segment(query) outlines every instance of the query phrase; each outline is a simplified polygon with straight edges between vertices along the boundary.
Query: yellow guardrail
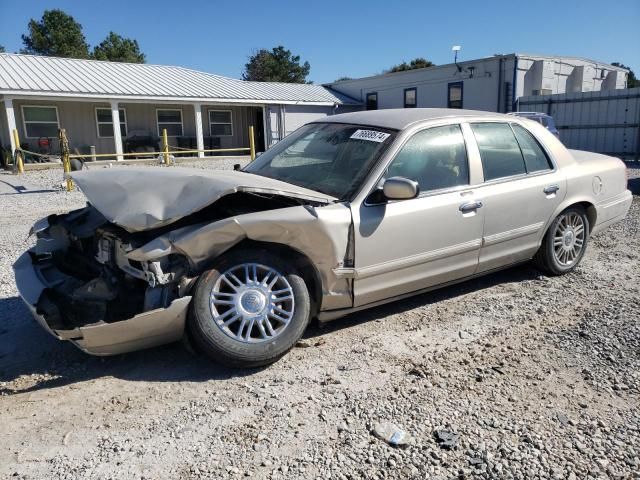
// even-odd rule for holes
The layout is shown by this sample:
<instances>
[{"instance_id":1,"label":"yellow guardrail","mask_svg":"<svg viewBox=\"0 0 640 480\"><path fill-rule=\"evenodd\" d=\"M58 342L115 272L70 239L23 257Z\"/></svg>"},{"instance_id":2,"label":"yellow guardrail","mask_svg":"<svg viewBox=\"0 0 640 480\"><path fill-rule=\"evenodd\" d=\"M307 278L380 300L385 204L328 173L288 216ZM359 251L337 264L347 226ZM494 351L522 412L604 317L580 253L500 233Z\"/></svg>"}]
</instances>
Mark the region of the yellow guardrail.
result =
<instances>
[{"instance_id":1,"label":"yellow guardrail","mask_svg":"<svg viewBox=\"0 0 640 480\"><path fill-rule=\"evenodd\" d=\"M67 191L72 191L73 187L73 181L69 175L68 175L71 171L71 167L69 149L69 145L65 129L59 129L59 137L63 167L65 174L67 189Z\"/></svg>"},{"instance_id":2,"label":"yellow guardrail","mask_svg":"<svg viewBox=\"0 0 640 480\"><path fill-rule=\"evenodd\" d=\"M204 153L213 153L238 152L243 151L250 153L250 147L244 147L242 148L214 149L206 149L202 150L192 149L184 149L155 152L137 152L117 154L116 153L94 154L70 154L70 158L82 159L83 158L108 158L114 158L118 156L129 157L135 157L164 156L165 152L170 155L174 154L197 153L201 152ZM26 153L33 154L33 152L22 150ZM177 149L180 147L171 147ZM40 155L44 157L48 155Z\"/></svg>"},{"instance_id":3,"label":"yellow guardrail","mask_svg":"<svg viewBox=\"0 0 640 480\"><path fill-rule=\"evenodd\" d=\"M16 150L14 153L14 158L15 166L17 166L17 170L20 174L24 173L24 155L20 147L20 142L18 133L17 129L14 129L13 132L14 141L16 145Z\"/></svg>"},{"instance_id":4,"label":"yellow guardrail","mask_svg":"<svg viewBox=\"0 0 640 480\"><path fill-rule=\"evenodd\" d=\"M92 153L90 154L71 154L69 148L69 144L65 129L59 129L60 154L67 184L67 191L73 190L73 182L68 174L71 172L71 159L102 158L137 157L157 157L161 158L163 164L169 165L171 160L171 155L178 154L220 153L243 152L249 153L251 161L255 160L256 154L254 132L254 126L249 126L249 147L208 149L187 149L169 145L167 131L163 128L162 137L162 148L160 152L103 153L99 154ZM54 156L30 151L20 147L20 141L17 129L13 129L13 138L16 146L13 157L14 163L14 170L19 174L24 173L25 154L42 158L48 158Z\"/></svg>"},{"instance_id":5,"label":"yellow guardrail","mask_svg":"<svg viewBox=\"0 0 640 480\"><path fill-rule=\"evenodd\" d=\"M254 128L255 127L251 126L249 127L249 131L250 155L251 161L255 160L255 147L254 132Z\"/></svg>"}]
</instances>

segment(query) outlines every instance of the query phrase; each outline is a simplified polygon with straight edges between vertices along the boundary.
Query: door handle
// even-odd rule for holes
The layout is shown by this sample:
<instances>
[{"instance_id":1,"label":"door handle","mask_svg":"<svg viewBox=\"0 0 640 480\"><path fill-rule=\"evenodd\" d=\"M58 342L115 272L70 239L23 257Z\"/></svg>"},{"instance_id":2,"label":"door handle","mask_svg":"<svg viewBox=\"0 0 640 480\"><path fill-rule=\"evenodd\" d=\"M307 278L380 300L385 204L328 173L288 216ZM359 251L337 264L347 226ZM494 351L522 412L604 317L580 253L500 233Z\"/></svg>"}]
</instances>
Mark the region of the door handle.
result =
<instances>
[{"instance_id":1,"label":"door handle","mask_svg":"<svg viewBox=\"0 0 640 480\"><path fill-rule=\"evenodd\" d=\"M544 188L543 191L547 195L556 193L559 189L560 188L559 185L551 185Z\"/></svg>"},{"instance_id":2,"label":"door handle","mask_svg":"<svg viewBox=\"0 0 640 480\"><path fill-rule=\"evenodd\" d=\"M471 202L468 202L461 205L460 205L459 209L463 214L475 211L483 206L483 205L482 201L475 201Z\"/></svg>"}]
</instances>

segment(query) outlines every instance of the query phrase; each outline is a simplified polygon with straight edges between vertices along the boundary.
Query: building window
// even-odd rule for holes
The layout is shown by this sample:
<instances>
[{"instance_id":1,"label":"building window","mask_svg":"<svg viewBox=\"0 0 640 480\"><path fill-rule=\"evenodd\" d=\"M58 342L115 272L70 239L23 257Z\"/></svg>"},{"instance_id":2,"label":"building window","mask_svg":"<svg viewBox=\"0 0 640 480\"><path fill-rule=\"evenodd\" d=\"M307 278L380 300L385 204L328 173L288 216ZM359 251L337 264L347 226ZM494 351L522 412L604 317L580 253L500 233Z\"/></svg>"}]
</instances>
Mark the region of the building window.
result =
<instances>
[{"instance_id":1,"label":"building window","mask_svg":"<svg viewBox=\"0 0 640 480\"><path fill-rule=\"evenodd\" d=\"M179 136L183 136L182 110L178 109L156 109L157 117L158 136L162 136L163 129L167 129L167 135L172 137Z\"/></svg>"},{"instance_id":2,"label":"building window","mask_svg":"<svg viewBox=\"0 0 640 480\"><path fill-rule=\"evenodd\" d=\"M457 82L453 83L448 83L448 99L447 104L448 108L452 108L463 109L463 82Z\"/></svg>"},{"instance_id":3,"label":"building window","mask_svg":"<svg viewBox=\"0 0 640 480\"><path fill-rule=\"evenodd\" d=\"M415 108L417 105L417 90L414 86L414 88L410 88L404 89L404 108Z\"/></svg>"},{"instance_id":4,"label":"building window","mask_svg":"<svg viewBox=\"0 0 640 480\"><path fill-rule=\"evenodd\" d=\"M210 136L233 136L232 112L227 110L223 111L219 110L209 110L209 116Z\"/></svg>"},{"instance_id":5,"label":"building window","mask_svg":"<svg viewBox=\"0 0 640 480\"><path fill-rule=\"evenodd\" d=\"M112 112L110 108L96 108L96 117L98 137L101 138L112 138L114 134L112 119ZM119 116L121 136L126 138L127 134L126 113L124 109L119 109Z\"/></svg>"},{"instance_id":6,"label":"building window","mask_svg":"<svg viewBox=\"0 0 640 480\"><path fill-rule=\"evenodd\" d=\"M366 110L377 110L378 106L378 97L376 92L371 92L373 93L368 93L366 96Z\"/></svg>"},{"instance_id":7,"label":"building window","mask_svg":"<svg viewBox=\"0 0 640 480\"><path fill-rule=\"evenodd\" d=\"M57 107L53 106L22 106L23 121L26 138L58 137L59 124Z\"/></svg>"}]
</instances>

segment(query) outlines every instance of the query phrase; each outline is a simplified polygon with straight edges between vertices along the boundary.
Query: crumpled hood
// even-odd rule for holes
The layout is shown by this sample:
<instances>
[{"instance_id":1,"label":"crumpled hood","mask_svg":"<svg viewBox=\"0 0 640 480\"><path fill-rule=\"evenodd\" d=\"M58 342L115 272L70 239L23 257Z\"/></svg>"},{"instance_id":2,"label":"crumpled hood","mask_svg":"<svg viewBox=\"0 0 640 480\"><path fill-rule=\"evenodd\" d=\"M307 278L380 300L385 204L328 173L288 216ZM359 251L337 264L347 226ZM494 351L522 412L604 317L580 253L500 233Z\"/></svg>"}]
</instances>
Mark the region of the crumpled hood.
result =
<instances>
[{"instance_id":1,"label":"crumpled hood","mask_svg":"<svg viewBox=\"0 0 640 480\"><path fill-rule=\"evenodd\" d=\"M215 202L223 196L238 192L251 192L281 195L299 199L327 203L337 200L330 196L281 181L242 172L223 170L212 170L172 167L168 168L130 167L120 167L76 172L70 175L92 205L111 222L120 226L130 232L147 230L170 224Z\"/></svg>"}]
</instances>

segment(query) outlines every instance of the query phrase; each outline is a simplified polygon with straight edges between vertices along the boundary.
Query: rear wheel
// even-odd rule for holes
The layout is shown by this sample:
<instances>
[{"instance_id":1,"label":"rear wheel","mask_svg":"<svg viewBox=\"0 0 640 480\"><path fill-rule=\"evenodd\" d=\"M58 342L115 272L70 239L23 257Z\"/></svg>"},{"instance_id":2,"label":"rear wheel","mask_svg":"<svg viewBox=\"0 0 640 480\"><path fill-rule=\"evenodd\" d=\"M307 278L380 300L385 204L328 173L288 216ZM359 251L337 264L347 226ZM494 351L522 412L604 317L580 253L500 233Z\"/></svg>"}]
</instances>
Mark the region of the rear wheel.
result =
<instances>
[{"instance_id":1,"label":"rear wheel","mask_svg":"<svg viewBox=\"0 0 640 480\"><path fill-rule=\"evenodd\" d=\"M576 206L567 209L554 219L545 236L541 246L534 259L535 265L546 273L553 275L561 275L572 271L580 262L586 250L589 233L589 223L587 215L582 207Z\"/></svg>"},{"instance_id":2,"label":"rear wheel","mask_svg":"<svg viewBox=\"0 0 640 480\"><path fill-rule=\"evenodd\" d=\"M310 320L310 300L306 285L300 274L284 261L268 251L251 249L235 251L221 258L214 268L202 274L196 287L188 327L195 342L206 354L215 360L228 365L240 367L255 367L265 365L276 361L296 344L302 335Z\"/></svg>"}]
</instances>

